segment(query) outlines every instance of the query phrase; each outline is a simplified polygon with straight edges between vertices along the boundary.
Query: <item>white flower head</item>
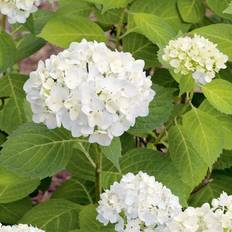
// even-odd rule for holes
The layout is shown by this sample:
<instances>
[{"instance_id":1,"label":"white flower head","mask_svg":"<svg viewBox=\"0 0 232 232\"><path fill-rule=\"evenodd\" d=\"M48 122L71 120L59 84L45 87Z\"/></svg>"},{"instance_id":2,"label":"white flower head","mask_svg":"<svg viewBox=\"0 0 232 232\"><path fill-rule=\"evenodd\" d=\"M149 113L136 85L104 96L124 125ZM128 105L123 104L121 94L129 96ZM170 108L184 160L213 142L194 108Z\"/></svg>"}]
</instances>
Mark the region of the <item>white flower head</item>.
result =
<instances>
[{"instance_id":1,"label":"white flower head","mask_svg":"<svg viewBox=\"0 0 232 232\"><path fill-rule=\"evenodd\" d=\"M73 42L70 47L57 55L53 55L44 62L40 61L37 70L31 73L29 80L23 85L27 95L27 99L31 104L34 122L46 124L48 128L53 128L62 126L70 131L74 137L85 136L89 138L89 142L104 145L109 145L113 138L121 135L135 124L136 117L143 117L148 115L149 108L149 104L154 97L155 93L151 88L152 83L143 70L145 63L141 60L135 60L130 53L119 52L108 49L104 43L90 42L83 40L79 43Z\"/></svg>"},{"instance_id":2,"label":"white flower head","mask_svg":"<svg viewBox=\"0 0 232 232\"><path fill-rule=\"evenodd\" d=\"M25 23L27 18L33 13L37 11L40 4L46 0L0 0L0 10L1 14L6 15L10 24L19 23Z\"/></svg>"},{"instance_id":3,"label":"white flower head","mask_svg":"<svg viewBox=\"0 0 232 232\"><path fill-rule=\"evenodd\" d=\"M130 173L124 176L119 183L115 182L110 188L111 189L105 191L101 196L97 210L98 213L97 220L106 225L109 223L115 224L115 230L119 232L144 232L161 231L172 218L180 213L181 209L181 206L177 197L171 193L171 191L160 183L156 181L154 177L150 176L140 171L137 175Z\"/></svg>"},{"instance_id":4,"label":"white flower head","mask_svg":"<svg viewBox=\"0 0 232 232\"><path fill-rule=\"evenodd\" d=\"M216 44L213 43L207 39L199 35L195 35L192 37L188 36L182 37L177 38L179 39L169 41L168 45L163 49L162 59L166 62L173 68L174 72L183 75L192 75L192 76L198 84L205 84L211 82L212 80L219 71L226 68L226 63L228 60L228 56L219 51Z\"/></svg>"},{"instance_id":5,"label":"white flower head","mask_svg":"<svg viewBox=\"0 0 232 232\"><path fill-rule=\"evenodd\" d=\"M35 227L28 225L21 224L17 225L9 226L5 226L0 224L0 232L46 232Z\"/></svg>"}]
</instances>

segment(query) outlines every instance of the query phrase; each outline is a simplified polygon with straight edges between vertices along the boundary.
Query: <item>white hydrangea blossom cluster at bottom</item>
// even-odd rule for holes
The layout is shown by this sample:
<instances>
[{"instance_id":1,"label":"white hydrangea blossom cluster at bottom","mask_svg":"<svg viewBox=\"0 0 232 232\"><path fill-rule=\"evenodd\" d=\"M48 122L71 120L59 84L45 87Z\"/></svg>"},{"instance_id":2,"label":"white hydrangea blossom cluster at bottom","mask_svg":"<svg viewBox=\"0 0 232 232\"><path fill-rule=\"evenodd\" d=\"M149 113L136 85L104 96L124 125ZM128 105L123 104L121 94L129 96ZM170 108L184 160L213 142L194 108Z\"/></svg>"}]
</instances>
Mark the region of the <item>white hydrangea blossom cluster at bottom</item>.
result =
<instances>
[{"instance_id":1,"label":"white hydrangea blossom cluster at bottom","mask_svg":"<svg viewBox=\"0 0 232 232\"><path fill-rule=\"evenodd\" d=\"M177 197L171 193L171 191L160 183L156 181L154 177L149 176L142 172L136 175L129 173L123 177L120 183L116 182L106 192L102 194L99 203L97 220L106 225L109 223L116 224L115 231L120 232L232 232L232 197L223 192L218 199L213 199L211 205L207 203L198 208L190 207L182 211Z\"/></svg>"},{"instance_id":2,"label":"white hydrangea blossom cluster at bottom","mask_svg":"<svg viewBox=\"0 0 232 232\"><path fill-rule=\"evenodd\" d=\"M101 195L101 199L99 203L99 207L97 209L98 215L97 219L106 226L109 223L116 224L115 230L119 232L141 232L162 231L170 220L181 212L181 206L177 197L172 194L171 191L160 183L156 181L154 177L150 176L142 172L140 172L136 175L129 173L123 177L120 183L116 182L111 186L111 188Z\"/></svg>"},{"instance_id":3,"label":"white hydrangea blossom cluster at bottom","mask_svg":"<svg viewBox=\"0 0 232 232\"><path fill-rule=\"evenodd\" d=\"M0 225L0 232L46 232L44 231L39 229L32 226L22 224L10 226L5 226L1 224Z\"/></svg>"}]
</instances>

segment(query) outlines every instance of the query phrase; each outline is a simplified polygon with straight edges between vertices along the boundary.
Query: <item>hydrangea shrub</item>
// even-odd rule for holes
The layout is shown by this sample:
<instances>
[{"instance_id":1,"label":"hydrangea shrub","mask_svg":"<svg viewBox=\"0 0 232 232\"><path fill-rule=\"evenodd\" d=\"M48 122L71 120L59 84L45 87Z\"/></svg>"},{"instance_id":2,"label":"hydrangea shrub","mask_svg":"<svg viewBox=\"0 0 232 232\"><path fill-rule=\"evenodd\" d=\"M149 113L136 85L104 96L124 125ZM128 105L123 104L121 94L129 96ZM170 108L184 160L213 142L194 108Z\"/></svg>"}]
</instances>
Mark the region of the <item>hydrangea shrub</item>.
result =
<instances>
[{"instance_id":1,"label":"hydrangea shrub","mask_svg":"<svg viewBox=\"0 0 232 232\"><path fill-rule=\"evenodd\" d=\"M0 0L1 27L0 38L0 232L16 231L21 232L150 232L232 232L232 35L232 2L228 0L116 0ZM58 186L54 186L62 172L66 174L66 181ZM41 58L40 54L49 47L52 51L47 58ZM36 59L36 66L30 65L30 58ZM29 72L23 68L26 62Z\"/></svg>"}]
</instances>

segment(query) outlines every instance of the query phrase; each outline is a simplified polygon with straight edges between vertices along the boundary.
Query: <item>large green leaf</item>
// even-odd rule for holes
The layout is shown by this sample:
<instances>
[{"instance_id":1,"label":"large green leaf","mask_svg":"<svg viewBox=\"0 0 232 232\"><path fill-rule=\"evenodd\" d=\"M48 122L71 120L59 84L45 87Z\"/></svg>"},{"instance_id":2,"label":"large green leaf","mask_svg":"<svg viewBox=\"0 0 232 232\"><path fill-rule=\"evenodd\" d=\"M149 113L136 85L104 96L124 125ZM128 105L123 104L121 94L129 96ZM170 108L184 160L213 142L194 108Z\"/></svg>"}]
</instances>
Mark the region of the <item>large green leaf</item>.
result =
<instances>
[{"instance_id":1,"label":"large green leaf","mask_svg":"<svg viewBox=\"0 0 232 232\"><path fill-rule=\"evenodd\" d=\"M0 204L0 219L1 223L8 224L17 224L18 220L29 210L32 208L32 202L30 198L28 197L21 200L6 204Z\"/></svg>"},{"instance_id":2,"label":"large green leaf","mask_svg":"<svg viewBox=\"0 0 232 232\"><path fill-rule=\"evenodd\" d=\"M113 225L111 225L105 226L96 220L97 215L96 208L94 205L88 205L84 207L83 208L80 213L80 230L77 231L82 232L114 232L115 230Z\"/></svg>"},{"instance_id":3,"label":"large green leaf","mask_svg":"<svg viewBox=\"0 0 232 232\"><path fill-rule=\"evenodd\" d=\"M208 165L205 163L204 158L204 154L199 154L197 151L188 139L184 131L180 125L176 125L172 127L171 127L169 131L168 132L169 150L172 161L175 165L179 172L181 180L187 185L189 185L192 191L202 180L203 180L206 175L208 169Z\"/></svg>"},{"instance_id":4,"label":"large green leaf","mask_svg":"<svg viewBox=\"0 0 232 232\"><path fill-rule=\"evenodd\" d=\"M232 129L231 131L232 125L232 116L224 114L218 111L206 100L205 99L201 105L200 105L199 109L210 114L214 116L215 119L217 119L217 125L220 125L220 130L222 134L223 138L224 145L223 146L224 149L228 149L228 150L232 149Z\"/></svg>"},{"instance_id":5,"label":"large green leaf","mask_svg":"<svg viewBox=\"0 0 232 232\"><path fill-rule=\"evenodd\" d=\"M161 126L163 123L167 121L171 113L173 108L172 97L174 90L175 89L160 87L162 86L155 85L154 88L156 92L156 95L153 100L150 104L149 111L149 115L146 117L139 117L136 121L136 123L134 127L129 130L129 133L137 135L144 134L146 134L152 131L156 128Z\"/></svg>"},{"instance_id":6,"label":"large green leaf","mask_svg":"<svg viewBox=\"0 0 232 232\"><path fill-rule=\"evenodd\" d=\"M120 161L121 172L116 171L113 166L104 169L103 176L103 186L106 188L115 181L121 180L121 177L129 172L138 173L140 170L154 176L159 181L171 189L173 193L180 197L182 204L185 205L191 190L188 185L185 184L181 179L175 165L169 157L158 152L150 149L145 149L139 148L141 149L134 149L130 151L123 155Z\"/></svg>"},{"instance_id":7,"label":"large green leaf","mask_svg":"<svg viewBox=\"0 0 232 232\"><path fill-rule=\"evenodd\" d=\"M34 179L34 180L28 177L21 177L5 169L1 168L0 169L0 203L7 203L15 201L23 198L34 191L38 186L40 182L38 179Z\"/></svg>"},{"instance_id":8,"label":"large green leaf","mask_svg":"<svg viewBox=\"0 0 232 232\"><path fill-rule=\"evenodd\" d=\"M93 193L95 188L94 187L94 183L92 182L80 180L76 177L74 176L59 187L58 188L55 192L52 197L55 198L60 198L64 199L69 200L82 205L82 204L86 205L87 204L92 204L94 201Z\"/></svg>"},{"instance_id":9,"label":"large green leaf","mask_svg":"<svg viewBox=\"0 0 232 232\"><path fill-rule=\"evenodd\" d=\"M215 108L223 113L228 114L232 114L232 85L231 83L221 79L217 79L203 86L202 87L203 92L207 99Z\"/></svg>"},{"instance_id":10,"label":"large green leaf","mask_svg":"<svg viewBox=\"0 0 232 232\"><path fill-rule=\"evenodd\" d=\"M222 24L213 24L195 29L192 32L191 30L191 34L199 34L207 38L211 41L217 44L218 44L218 48L224 53L229 56L230 60L232 60L232 25L230 24L226 24L220 23Z\"/></svg>"},{"instance_id":11,"label":"large green leaf","mask_svg":"<svg viewBox=\"0 0 232 232\"><path fill-rule=\"evenodd\" d=\"M66 232L70 230L78 228L79 224L79 214L81 207L79 205L69 201L61 199L55 199L53 200L49 200L48 202L40 204L36 206L26 213L20 221L20 223L27 224L31 224L46 231L47 232Z\"/></svg>"},{"instance_id":12,"label":"large green leaf","mask_svg":"<svg viewBox=\"0 0 232 232\"><path fill-rule=\"evenodd\" d=\"M95 23L83 17L77 17L73 18L61 17L57 17L50 19L43 29L40 35L39 36L43 38L49 42L60 47L64 47L64 48L68 47L71 42L78 42L85 38L85 39L90 40L103 41L107 40L103 30Z\"/></svg>"},{"instance_id":13,"label":"large green leaf","mask_svg":"<svg viewBox=\"0 0 232 232\"><path fill-rule=\"evenodd\" d=\"M119 171L120 169L120 167L119 160L121 156L122 149L120 139L118 138L114 138L109 146L101 146L101 150L103 154L104 154L106 158L110 160Z\"/></svg>"},{"instance_id":14,"label":"large green leaf","mask_svg":"<svg viewBox=\"0 0 232 232\"><path fill-rule=\"evenodd\" d=\"M176 4L177 0L161 0L163 1L157 0L138 0L134 1L129 10L133 13L147 13L155 15L161 17L162 19L173 27L175 31L183 30L185 31L186 26L182 21L179 15ZM133 19L134 18L129 15L128 25L128 29L131 30L135 27Z\"/></svg>"},{"instance_id":15,"label":"large green leaf","mask_svg":"<svg viewBox=\"0 0 232 232\"><path fill-rule=\"evenodd\" d=\"M1 156L0 157L0 165L9 169L21 175L43 178L52 175L65 168L70 159L72 155L72 151L73 143L79 141L71 137L70 133L63 129L48 130L45 126L39 124L27 123L18 128L10 137L9 135L7 142L4 144Z\"/></svg>"},{"instance_id":16,"label":"large green leaf","mask_svg":"<svg viewBox=\"0 0 232 232\"><path fill-rule=\"evenodd\" d=\"M192 23L196 23L200 22L203 18L204 16L204 11L205 11L203 3L201 0L178 0L178 8L181 15L181 16L185 22Z\"/></svg>"},{"instance_id":17,"label":"large green leaf","mask_svg":"<svg viewBox=\"0 0 232 232\"><path fill-rule=\"evenodd\" d=\"M0 72L3 71L5 71L7 68L12 66L15 62L15 56L16 50L15 45L12 38L11 39L10 35L4 32L1 32L0 35Z\"/></svg>"},{"instance_id":18,"label":"large green leaf","mask_svg":"<svg viewBox=\"0 0 232 232\"><path fill-rule=\"evenodd\" d=\"M188 139L192 144L201 157L203 157L205 162L206 162L210 168L217 159L222 151L223 145L223 139L221 130L220 126L217 122L217 120L214 116L200 110L194 107L193 106L192 110L187 113L183 116L183 127L188 138Z\"/></svg>"},{"instance_id":19,"label":"large green leaf","mask_svg":"<svg viewBox=\"0 0 232 232\"><path fill-rule=\"evenodd\" d=\"M208 5L218 16L229 19L232 19L232 16L227 13L229 12L224 12L226 8L227 9L229 6L229 2L230 4L231 0L207 0Z\"/></svg>"},{"instance_id":20,"label":"large green leaf","mask_svg":"<svg viewBox=\"0 0 232 232\"><path fill-rule=\"evenodd\" d=\"M213 198L218 198L223 191L230 195L232 194L232 187L230 183L232 182L232 177L229 175L224 174L226 173L220 172L215 172L212 176L208 181L205 181L206 184L200 190L193 194L191 198L190 199L190 204L196 207L196 206L200 206L205 203L207 202L211 202Z\"/></svg>"},{"instance_id":21,"label":"large green leaf","mask_svg":"<svg viewBox=\"0 0 232 232\"><path fill-rule=\"evenodd\" d=\"M152 43L156 44L160 47L165 46L168 42L170 40L177 35L176 34L176 33L171 26L160 17L152 14L140 13L130 13L132 14L135 25L135 27L134 31L142 34L149 39Z\"/></svg>"},{"instance_id":22,"label":"large green leaf","mask_svg":"<svg viewBox=\"0 0 232 232\"><path fill-rule=\"evenodd\" d=\"M136 60L137 59L143 59L145 62L145 66L146 68L155 66L159 63L157 57L158 47L151 43L145 36L135 33L131 33L129 34L123 38L123 50L126 52L130 52Z\"/></svg>"},{"instance_id":23,"label":"large green leaf","mask_svg":"<svg viewBox=\"0 0 232 232\"><path fill-rule=\"evenodd\" d=\"M0 112L0 128L5 131L5 132L10 133L14 130L21 124L25 122L26 122L26 118L24 110L25 92L24 94L23 87L25 81L26 81L27 77L22 75L16 74L13 74L5 76L4 77L0 79L0 97L6 98L5 100L5 104L3 108Z\"/></svg>"}]
</instances>

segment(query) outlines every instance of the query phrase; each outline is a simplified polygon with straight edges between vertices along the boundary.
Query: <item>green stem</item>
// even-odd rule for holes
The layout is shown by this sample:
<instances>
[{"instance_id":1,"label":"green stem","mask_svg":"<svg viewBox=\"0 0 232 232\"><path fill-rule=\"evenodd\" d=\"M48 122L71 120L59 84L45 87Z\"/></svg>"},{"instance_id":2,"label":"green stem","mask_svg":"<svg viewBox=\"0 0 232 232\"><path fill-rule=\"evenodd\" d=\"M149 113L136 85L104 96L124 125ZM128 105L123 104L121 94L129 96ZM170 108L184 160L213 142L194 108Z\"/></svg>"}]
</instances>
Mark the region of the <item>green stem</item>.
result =
<instances>
[{"instance_id":1,"label":"green stem","mask_svg":"<svg viewBox=\"0 0 232 232\"><path fill-rule=\"evenodd\" d=\"M116 47L119 51L120 47L120 37L123 27L123 22L125 15L126 11L124 10L121 15L120 18L119 23L117 27L116 40Z\"/></svg>"},{"instance_id":2,"label":"green stem","mask_svg":"<svg viewBox=\"0 0 232 232\"><path fill-rule=\"evenodd\" d=\"M102 155L100 147L96 144L93 146L95 147L96 163L96 181L95 185L96 193L96 199L97 201L100 200L100 196L102 192L102 180L101 176L102 168Z\"/></svg>"},{"instance_id":3,"label":"green stem","mask_svg":"<svg viewBox=\"0 0 232 232\"><path fill-rule=\"evenodd\" d=\"M2 31L6 31L7 17L8 16L2 15L2 22L1 20Z\"/></svg>"}]
</instances>

